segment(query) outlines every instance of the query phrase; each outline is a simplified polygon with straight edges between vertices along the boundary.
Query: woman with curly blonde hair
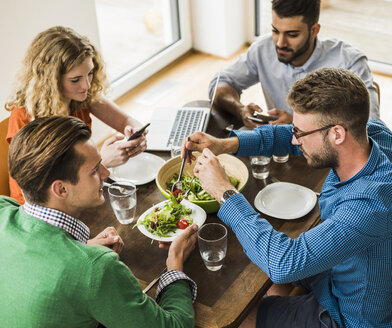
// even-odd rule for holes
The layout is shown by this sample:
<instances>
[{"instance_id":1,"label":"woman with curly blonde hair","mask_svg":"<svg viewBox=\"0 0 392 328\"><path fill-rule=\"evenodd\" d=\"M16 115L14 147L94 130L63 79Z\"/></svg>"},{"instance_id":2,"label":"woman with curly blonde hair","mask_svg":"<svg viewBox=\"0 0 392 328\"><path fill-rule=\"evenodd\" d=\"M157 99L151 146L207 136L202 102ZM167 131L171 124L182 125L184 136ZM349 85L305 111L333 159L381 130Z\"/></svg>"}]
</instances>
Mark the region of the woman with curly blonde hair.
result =
<instances>
[{"instance_id":1,"label":"woman with curly blonde hair","mask_svg":"<svg viewBox=\"0 0 392 328\"><path fill-rule=\"evenodd\" d=\"M79 118L91 127L90 113L111 127L128 137L141 126L140 122L127 115L113 102L104 97L108 87L103 62L99 53L86 37L80 35L70 28L58 26L48 29L38 34L29 47L17 78L15 93L4 107L11 112L6 140L10 143L17 131L31 121L39 117L58 115L66 116L71 115ZM108 167L114 167L124 163L131 157L140 153L146 149L145 132L140 138L131 141L117 142L124 136L114 136L105 141L101 149L102 163ZM16 182L10 176L10 188L11 196L20 202L24 202L23 196Z\"/></svg>"}]
</instances>

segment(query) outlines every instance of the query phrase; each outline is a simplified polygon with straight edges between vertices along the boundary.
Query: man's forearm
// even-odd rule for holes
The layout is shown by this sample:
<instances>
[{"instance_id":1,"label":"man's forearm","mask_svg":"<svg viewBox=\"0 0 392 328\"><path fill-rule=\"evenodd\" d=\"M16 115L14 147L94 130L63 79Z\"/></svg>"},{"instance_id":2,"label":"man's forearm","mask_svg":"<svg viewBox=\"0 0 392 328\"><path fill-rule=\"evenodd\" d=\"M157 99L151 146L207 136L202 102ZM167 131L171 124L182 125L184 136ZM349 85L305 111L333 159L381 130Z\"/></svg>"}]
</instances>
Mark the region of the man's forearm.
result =
<instances>
[{"instance_id":1,"label":"man's forearm","mask_svg":"<svg viewBox=\"0 0 392 328\"><path fill-rule=\"evenodd\" d=\"M216 104L219 110L223 110L228 112L236 117L241 118L241 113L244 107L244 105L240 102L240 98L236 90L232 87L228 85L224 85L217 88L216 100Z\"/></svg>"},{"instance_id":2,"label":"man's forearm","mask_svg":"<svg viewBox=\"0 0 392 328\"><path fill-rule=\"evenodd\" d=\"M239 146L239 141L238 137L229 137L231 138L222 139L223 143L222 148L223 148L221 153L234 154L238 152Z\"/></svg>"}]
</instances>

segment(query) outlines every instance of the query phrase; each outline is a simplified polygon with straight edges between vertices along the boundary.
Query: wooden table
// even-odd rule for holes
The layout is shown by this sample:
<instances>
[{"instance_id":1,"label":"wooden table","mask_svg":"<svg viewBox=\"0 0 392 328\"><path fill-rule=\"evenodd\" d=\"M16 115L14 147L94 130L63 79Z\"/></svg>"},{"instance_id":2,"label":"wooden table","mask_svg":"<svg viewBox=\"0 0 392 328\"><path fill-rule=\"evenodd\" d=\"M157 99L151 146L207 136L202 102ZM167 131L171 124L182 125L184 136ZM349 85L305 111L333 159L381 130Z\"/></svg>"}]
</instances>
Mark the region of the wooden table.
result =
<instances>
[{"instance_id":1,"label":"wooden table","mask_svg":"<svg viewBox=\"0 0 392 328\"><path fill-rule=\"evenodd\" d=\"M197 247L184 265L184 272L198 284L198 293L197 300L194 305L197 327L237 327L248 313L251 308L265 293L272 283L266 274L248 259L236 237L229 228L227 254L222 269L216 272L212 272L206 269L201 258ZM132 229L134 225L122 225L116 220L108 200L99 208L94 210L86 211L86 224L90 227L92 237L108 226L114 226L126 243L120 257L138 279L143 289L151 281L156 278L165 266L167 251L159 249L157 244L140 233L138 229ZM256 180L250 175L249 180L243 192L248 201L252 204L258 191L268 184L272 182L272 178L305 186L315 191L320 191L328 170L318 170L309 168L303 158L290 156L289 162L281 164L271 162L270 177L266 180ZM318 205L310 213L300 219L289 221L276 219L263 215L272 224L275 229L283 232L292 238L297 237L300 233L309 229L317 223L320 215ZM138 201L136 218L153 205L164 200L154 181L138 187L137 195ZM234 122L233 117L214 111L211 116L207 131L216 136L222 137L227 136L228 132L224 130L227 125ZM208 214L206 222L220 222L216 214ZM244 157L240 159L250 168L248 157ZM169 159L169 153L157 153L165 159ZM154 296L155 288L147 294Z\"/></svg>"}]
</instances>

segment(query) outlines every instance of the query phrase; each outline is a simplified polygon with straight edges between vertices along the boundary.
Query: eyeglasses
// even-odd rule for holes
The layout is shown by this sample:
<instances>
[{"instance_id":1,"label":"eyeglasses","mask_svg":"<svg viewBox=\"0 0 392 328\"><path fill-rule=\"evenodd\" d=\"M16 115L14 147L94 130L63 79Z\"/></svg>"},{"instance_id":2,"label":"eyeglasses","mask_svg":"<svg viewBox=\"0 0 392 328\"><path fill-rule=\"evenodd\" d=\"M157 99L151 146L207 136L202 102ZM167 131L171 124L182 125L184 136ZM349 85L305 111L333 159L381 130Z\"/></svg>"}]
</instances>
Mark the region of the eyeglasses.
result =
<instances>
[{"instance_id":1,"label":"eyeglasses","mask_svg":"<svg viewBox=\"0 0 392 328\"><path fill-rule=\"evenodd\" d=\"M297 140L298 140L303 137L307 135L308 135L321 131L329 129L333 127L338 124L331 124L333 125L328 125L321 128L310 131L302 132L296 127L294 126L293 125L292 132Z\"/></svg>"}]
</instances>

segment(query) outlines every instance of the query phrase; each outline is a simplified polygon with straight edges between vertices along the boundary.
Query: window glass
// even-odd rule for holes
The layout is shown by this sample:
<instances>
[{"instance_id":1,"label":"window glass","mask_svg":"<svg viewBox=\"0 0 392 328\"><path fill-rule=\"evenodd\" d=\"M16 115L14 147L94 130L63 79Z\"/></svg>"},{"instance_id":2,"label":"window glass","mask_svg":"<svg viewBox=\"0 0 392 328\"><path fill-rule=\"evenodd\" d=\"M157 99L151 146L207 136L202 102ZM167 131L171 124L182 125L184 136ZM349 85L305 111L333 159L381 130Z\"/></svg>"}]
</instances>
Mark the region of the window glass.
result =
<instances>
[{"instance_id":1,"label":"window glass","mask_svg":"<svg viewBox=\"0 0 392 328\"><path fill-rule=\"evenodd\" d=\"M392 39L392 0L321 0L321 5L320 22L321 26L320 35L324 37L335 37L343 40L358 48L367 55L368 59L374 61L388 64L392 64L392 57L390 54L390 46ZM256 31L256 35L261 35L271 32L271 0L255 0L256 16L256 26L260 26Z\"/></svg>"},{"instance_id":2,"label":"window glass","mask_svg":"<svg viewBox=\"0 0 392 328\"><path fill-rule=\"evenodd\" d=\"M158 54L181 38L179 21L178 0L96 0L97 21L100 39L101 50L106 66L106 70L109 80L113 82L119 79Z\"/></svg>"}]
</instances>

